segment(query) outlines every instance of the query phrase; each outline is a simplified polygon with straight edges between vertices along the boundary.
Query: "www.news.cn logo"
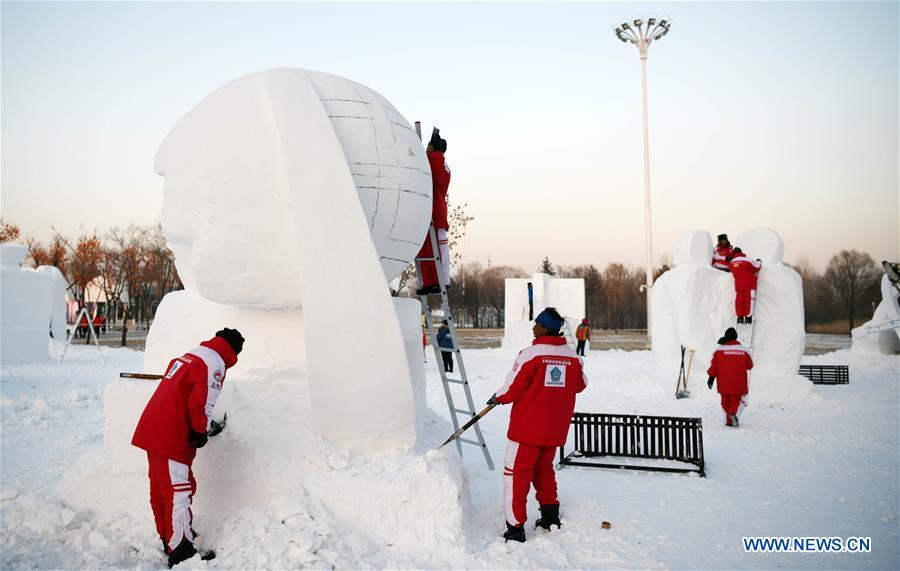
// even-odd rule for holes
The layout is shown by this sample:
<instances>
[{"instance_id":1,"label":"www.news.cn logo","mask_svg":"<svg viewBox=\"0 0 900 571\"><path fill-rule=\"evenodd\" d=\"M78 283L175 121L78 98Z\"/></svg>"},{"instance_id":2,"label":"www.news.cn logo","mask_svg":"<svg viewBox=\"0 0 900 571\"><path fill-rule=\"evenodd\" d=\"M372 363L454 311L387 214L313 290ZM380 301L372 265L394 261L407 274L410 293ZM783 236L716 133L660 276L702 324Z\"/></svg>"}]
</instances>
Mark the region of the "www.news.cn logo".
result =
<instances>
[{"instance_id":1,"label":"www.news.cn logo","mask_svg":"<svg viewBox=\"0 0 900 571\"><path fill-rule=\"evenodd\" d=\"M845 538L835 537L742 537L744 551L750 553L871 553L871 537L851 537Z\"/></svg>"}]
</instances>

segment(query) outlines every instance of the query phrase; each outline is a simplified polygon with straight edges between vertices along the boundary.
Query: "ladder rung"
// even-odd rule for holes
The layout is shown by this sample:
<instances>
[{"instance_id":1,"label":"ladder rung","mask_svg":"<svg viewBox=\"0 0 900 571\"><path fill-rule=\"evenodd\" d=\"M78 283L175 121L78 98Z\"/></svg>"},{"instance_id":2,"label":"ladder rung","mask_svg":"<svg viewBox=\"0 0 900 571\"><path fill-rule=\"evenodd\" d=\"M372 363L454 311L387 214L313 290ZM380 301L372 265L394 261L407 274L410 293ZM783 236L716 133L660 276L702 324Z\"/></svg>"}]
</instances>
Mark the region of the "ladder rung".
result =
<instances>
[{"instance_id":1,"label":"ladder rung","mask_svg":"<svg viewBox=\"0 0 900 571\"><path fill-rule=\"evenodd\" d=\"M416 258L415 261L417 262L430 261L434 262L438 261L437 258Z\"/></svg>"},{"instance_id":2,"label":"ladder rung","mask_svg":"<svg viewBox=\"0 0 900 571\"><path fill-rule=\"evenodd\" d=\"M458 379L445 378L446 382L450 383L459 384L467 384L463 381Z\"/></svg>"},{"instance_id":3,"label":"ladder rung","mask_svg":"<svg viewBox=\"0 0 900 571\"><path fill-rule=\"evenodd\" d=\"M463 414L471 416L474 416L476 413L473 411L458 409L455 408L454 411L455 412L459 414Z\"/></svg>"},{"instance_id":4,"label":"ladder rung","mask_svg":"<svg viewBox=\"0 0 900 571\"><path fill-rule=\"evenodd\" d=\"M462 442L480 447L484 447L486 445L482 443L477 441L476 441L464 438L458 438L458 440Z\"/></svg>"},{"instance_id":5,"label":"ladder rung","mask_svg":"<svg viewBox=\"0 0 900 571\"><path fill-rule=\"evenodd\" d=\"M458 350L458 349L453 348L449 348L439 347L439 351L442 352L450 352L450 353L459 351Z\"/></svg>"}]
</instances>

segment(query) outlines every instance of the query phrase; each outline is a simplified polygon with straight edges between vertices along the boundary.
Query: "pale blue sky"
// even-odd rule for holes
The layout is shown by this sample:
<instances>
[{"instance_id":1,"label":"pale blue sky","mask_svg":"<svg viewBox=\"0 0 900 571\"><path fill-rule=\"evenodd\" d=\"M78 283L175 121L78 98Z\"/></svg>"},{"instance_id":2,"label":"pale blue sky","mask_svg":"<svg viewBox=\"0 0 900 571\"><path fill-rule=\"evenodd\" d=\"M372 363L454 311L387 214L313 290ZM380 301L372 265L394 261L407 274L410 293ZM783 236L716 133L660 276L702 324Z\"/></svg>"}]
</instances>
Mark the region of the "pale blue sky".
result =
<instances>
[{"instance_id":1,"label":"pale blue sky","mask_svg":"<svg viewBox=\"0 0 900 571\"><path fill-rule=\"evenodd\" d=\"M438 123L449 143L448 158L454 173L450 199L467 202L474 218L466 244L467 259L517 265L531 271L545 254L558 264L626 262L643 265L644 245L639 58L635 47L620 43L610 31L621 17L653 11L673 16L672 32L649 50L654 253L665 254L683 229L700 228L733 234L757 225L775 228L785 238L788 261L806 254L819 268L840 248L859 248L879 259L900 257L898 178L898 3L329 3L2 3L2 216L36 237L47 238L51 222L64 232L155 221L161 207L162 179L151 171L156 148L176 120L215 88L242 74L278 66L305 67L348 77L383 93L411 122Z\"/></svg>"}]
</instances>

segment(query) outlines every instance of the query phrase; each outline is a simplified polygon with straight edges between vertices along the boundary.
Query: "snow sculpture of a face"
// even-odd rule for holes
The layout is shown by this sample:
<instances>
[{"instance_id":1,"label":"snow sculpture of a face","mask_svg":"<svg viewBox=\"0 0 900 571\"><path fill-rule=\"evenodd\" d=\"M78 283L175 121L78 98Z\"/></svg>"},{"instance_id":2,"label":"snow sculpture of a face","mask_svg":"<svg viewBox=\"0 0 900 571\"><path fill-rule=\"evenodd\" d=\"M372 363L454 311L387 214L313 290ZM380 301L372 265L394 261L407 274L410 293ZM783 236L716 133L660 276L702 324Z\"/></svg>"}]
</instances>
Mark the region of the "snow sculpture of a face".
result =
<instances>
[{"instance_id":1,"label":"snow sculpture of a face","mask_svg":"<svg viewBox=\"0 0 900 571\"><path fill-rule=\"evenodd\" d=\"M426 233L430 213L432 188L428 163L421 144L412 128L386 99L365 86L337 76L305 70L282 68L255 73L233 80L208 96L177 123L159 148L154 169L165 178L162 223L185 288L197 290L204 298L227 305L279 308L300 306L301 274L316 269L304 267L298 249L286 172L297 159L283 143L286 129L297 129L297 124L287 125L273 111L271 81L309 82L331 122L331 129L312 128L302 135L316 141L337 139L356 188L387 281L397 276L414 257ZM323 201L329 201L328 188L317 189ZM320 247L327 250L330 236L322 235ZM282 102L287 95L282 90L277 95Z\"/></svg>"}]
</instances>

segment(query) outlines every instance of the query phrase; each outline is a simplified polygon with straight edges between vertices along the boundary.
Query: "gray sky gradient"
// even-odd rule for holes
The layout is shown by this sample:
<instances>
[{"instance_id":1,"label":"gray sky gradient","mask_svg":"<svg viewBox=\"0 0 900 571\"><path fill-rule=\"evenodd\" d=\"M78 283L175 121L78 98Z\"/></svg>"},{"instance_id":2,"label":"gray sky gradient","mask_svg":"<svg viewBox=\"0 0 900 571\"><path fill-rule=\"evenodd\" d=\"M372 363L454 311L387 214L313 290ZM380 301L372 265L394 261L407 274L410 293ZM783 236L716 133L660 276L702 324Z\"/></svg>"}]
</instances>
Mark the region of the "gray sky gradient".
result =
<instances>
[{"instance_id":1,"label":"gray sky gradient","mask_svg":"<svg viewBox=\"0 0 900 571\"><path fill-rule=\"evenodd\" d=\"M467 203L474 218L466 242L466 259L535 268L545 254L558 264L625 262L643 266L644 245L639 58L635 47L618 42L610 30L621 17L654 11L674 17L672 32L650 49L649 66L654 252L660 258L683 230L699 228L733 235L756 225L774 228L784 237L789 262L804 254L820 269L839 248L858 248L879 259L900 257L898 171L898 3L364 3L3 3L1 7L2 216L36 238L47 239L51 222L64 232L156 221L161 205L162 180L151 169L156 148L176 120L215 88L240 75L278 66L302 67L346 76L384 94L409 120L438 125L449 142L448 159L454 172L450 200Z\"/></svg>"}]
</instances>

